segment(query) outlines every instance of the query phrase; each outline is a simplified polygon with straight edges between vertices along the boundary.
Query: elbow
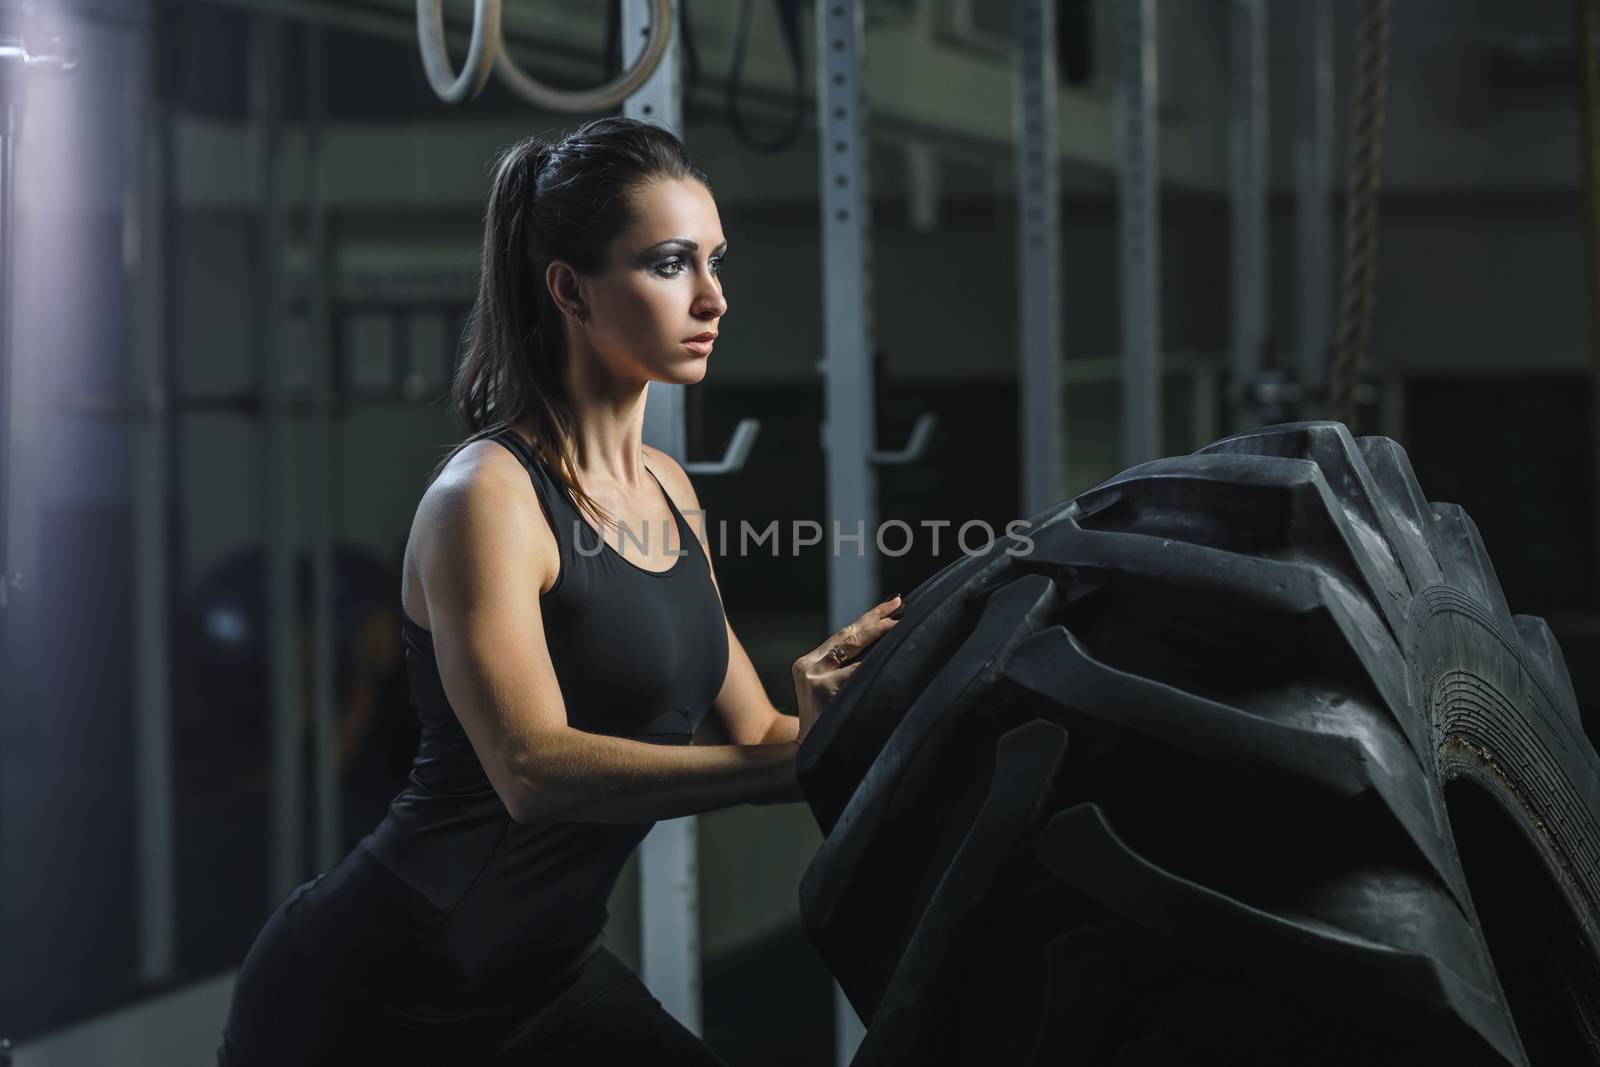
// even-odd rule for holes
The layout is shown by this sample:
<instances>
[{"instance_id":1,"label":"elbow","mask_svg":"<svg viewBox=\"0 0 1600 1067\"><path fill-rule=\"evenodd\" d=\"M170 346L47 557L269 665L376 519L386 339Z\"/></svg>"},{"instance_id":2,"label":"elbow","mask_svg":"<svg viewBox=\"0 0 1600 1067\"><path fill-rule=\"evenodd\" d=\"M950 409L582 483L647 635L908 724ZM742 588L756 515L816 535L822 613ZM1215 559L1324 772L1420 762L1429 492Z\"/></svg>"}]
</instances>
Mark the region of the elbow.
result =
<instances>
[{"instance_id":1,"label":"elbow","mask_svg":"<svg viewBox=\"0 0 1600 1067\"><path fill-rule=\"evenodd\" d=\"M550 781L544 766L559 749L560 738L548 734L532 740L504 760L504 780L509 784L500 793L509 815L519 824L565 820L573 817L574 799L569 789L556 788L560 783ZM534 760L533 752L541 753L541 759Z\"/></svg>"},{"instance_id":2,"label":"elbow","mask_svg":"<svg viewBox=\"0 0 1600 1067\"><path fill-rule=\"evenodd\" d=\"M520 824L566 820L572 818L574 807L557 796L541 782L526 773L515 776L516 785L508 797L503 795L508 813L514 821Z\"/></svg>"},{"instance_id":3,"label":"elbow","mask_svg":"<svg viewBox=\"0 0 1600 1067\"><path fill-rule=\"evenodd\" d=\"M538 822L544 817L534 804L531 796L519 795L511 798L502 797L505 807L513 822L522 825Z\"/></svg>"},{"instance_id":4,"label":"elbow","mask_svg":"<svg viewBox=\"0 0 1600 1067\"><path fill-rule=\"evenodd\" d=\"M517 788L511 796L502 798L505 802L508 813L516 824L526 824L557 820L562 817L562 811L545 792L534 784L526 781L520 781Z\"/></svg>"}]
</instances>

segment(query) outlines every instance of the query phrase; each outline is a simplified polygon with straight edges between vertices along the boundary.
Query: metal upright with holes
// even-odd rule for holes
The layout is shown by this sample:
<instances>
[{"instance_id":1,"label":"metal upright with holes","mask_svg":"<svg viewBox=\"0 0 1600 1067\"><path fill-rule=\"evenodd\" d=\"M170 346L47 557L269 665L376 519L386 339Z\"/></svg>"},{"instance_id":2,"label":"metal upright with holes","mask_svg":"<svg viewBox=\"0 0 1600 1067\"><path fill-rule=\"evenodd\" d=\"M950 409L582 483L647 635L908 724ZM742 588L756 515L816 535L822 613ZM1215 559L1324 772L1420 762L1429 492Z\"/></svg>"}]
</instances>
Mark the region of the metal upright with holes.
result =
<instances>
[{"instance_id":1,"label":"metal upright with holes","mask_svg":"<svg viewBox=\"0 0 1600 1067\"><path fill-rule=\"evenodd\" d=\"M1018 224L1018 316L1022 348L1018 395L1021 432L1023 513L1030 516L1064 497L1064 402L1060 362L1063 356L1060 303L1061 251L1057 133L1057 80L1054 4L1045 0L1019 0L1015 8L1013 137L1015 141Z\"/></svg>"},{"instance_id":2,"label":"metal upright with holes","mask_svg":"<svg viewBox=\"0 0 1600 1067\"><path fill-rule=\"evenodd\" d=\"M17 142L21 134L23 105L28 80L39 75L71 72L77 68L77 59L30 49L24 38L0 35L0 671L6 668L8 608L22 591L25 579L14 556L12 500L17 486L13 479L15 453L12 447L12 419L15 409L15 381L13 375L15 196Z\"/></svg>"},{"instance_id":3,"label":"metal upright with holes","mask_svg":"<svg viewBox=\"0 0 1600 1067\"><path fill-rule=\"evenodd\" d=\"M1296 354L1297 376L1303 391L1317 396L1326 384L1327 354L1332 335L1332 224L1330 196L1333 159L1333 71L1331 11L1328 0L1310 0L1298 10L1301 62L1300 121L1295 123L1294 146L1295 204L1295 240L1297 273ZM1317 411L1302 406L1300 418L1322 417Z\"/></svg>"},{"instance_id":4,"label":"metal upright with holes","mask_svg":"<svg viewBox=\"0 0 1600 1067\"><path fill-rule=\"evenodd\" d=\"M159 56L153 19L143 25L139 92L129 93L130 155L138 161L132 199L137 208L131 278L133 296L128 399L133 416L128 423L132 522L133 643L135 655L135 752L138 890L138 972L141 982L158 983L171 978L176 966L176 805L173 761L171 652L169 635L168 480L171 414L166 390L170 369L167 250L170 149L169 119L155 86Z\"/></svg>"},{"instance_id":5,"label":"metal upright with holes","mask_svg":"<svg viewBox=\"0 0 1600 1067\"><path fill-rule=\"evenodd\" d=\"M876 558L865 546L876 511L875 482L863 458L876 440L872 364L873 341L871 250L869 232L863 11L858 0L822 0L817 5L816 72L821 196L824 358L819 367L824 377L824 416L820 441L825 456L827 511L832 528L824 532L823 545L828 554L828 627L837 630L871 603L878 586ZM840 988L835 985L836 1063L847 1064L864 1036L864 1026ZM861 524L861 538L847 542L857 522Z\"/></svg>"},{"instance_id":6,"label":"metal upright with holes","mask_svg":"<svg viewBox=\"0 0 1600 1067\"><path fill-rule=\"evenodd\" d=\"M1246 387L1261 376L1267 333L1266 310L1267 259L1266 234L1267 183L1266 147L1267 131L1265 0L1232 0L1229 10L1229 199L1232 230L1231 252L1232 278L1231 369L1232 374L1230 432L1243 431L1258 422L1256 409L1244 402Z\"/></svg>"},{"instance_id":7,"label":"metal upright with holes","mask_svg":"<svg viewBox=\"0 0 1600 1067\"><path fill-rule=\"evenodd\" d=\"M13 406L12 337L14 327L13 274L15 170L16 141L20 119L23 79L27 69L27 51L21 39L0 40L0 642L4 642L9 606L21 582L13 569L10 534L12 481L11 415ZM10 646L0 643L0 655ZM0 658L0 669L7 664Z\"/></svg>"},{"instance_id":8,"label":"metal upright with holes","mask_svg":"<svg viewBox=\"0 0 1600 1067\"><path fill-rule=\"evenodd\" d=\"M680 31L678 2L673 0L672 30L660 62L648 80L623 104L623 114L629 118L655 122L683 139ZM649 382L644 434L647 442L681 460L686 452L684 387L658 382ZM649 0L621 0L623 5L621 35L621 60L624 70L637 61L649 35Z\"/></svg>"},{"instance_id":9,"label":"metal upright with holes","mask_svg":"<svg viewBox=\"0 0 1600 1067\"><path fill-rule=\"evenodd\" d=\"M1115 104L1117 134L1118 194L1122 288L1122 463L1126 467L1158 457L1161 449L1161 312L1158 184L1159 170L1157 114L1158 95L1155 0L1127 0L1116 5L1118 62Z\"/></svg>"},{"instance_id":10,"label":"metal upright with holes","mask_svg":"<svg viewBox=\"0 0 1600 1067\"><path fill-rule=\"evenodd\" d=\"M267 566L268 700L271 726L272 848L267 894L269 907L281 899L302 879L304 863L303 817L304 771L300 741L298 666L293 573L295 543L294 506L288 490L293 471L287 370L282 359L286 206L280 171L282 128L282 23L272 15L255 15L251 28L250 77L253 170L256 175L259 247L257 373L262 389L265 438L262 454L261 502Z\"/></svg>"},{"instance_id":11,"label":"metal upright with holes","mask_svg":"<svg viewBox=\"0 0 1600 1067\"><path fill-rule=\"evenodd\" d=\"M903 448L888 451L876 447L872 270L864 20L861 0L824 0L816 5L816 93L821 222L824 359L817 365L823 376L824 421L819 429L825 463L828 522L822 541L828 564L828 627L837 630L861 614L878 598L876 467L912 463L925 452L936 422L932 413L919 414ZM848 1063L861 1043L865 1028L840 987L835 986L836 1062Z\"/></svg>"},{"instance_id":12,"label":"metal upright with holes","mask_svg":"<svg viewBox=\"0 0 1600 1067\"><path fill-rule=\"evenodd\" d=\"M642 979L670 1014L697 1036L701 1031L700 964L698 910L697 816L658 821L640 845L640 950ZM683 136L678 1L673 0L671 35L659 64L644 85L626 100L622 111L627 117L654 122ZM683 387L651 381L647 388L645 441L682 461L686 444ZM649 0L622 0L621 59L624 70L636 62L649 36Z\"/></svg>"},{"instance_id":13,"label":"metal upright with holes","mask_svg":"<svg viewBox=\"0 0 1600 1067\"><path fill-rule=\"evenodd\" d=\"M308 540L312 566L311 652L314 747L316 869L328 870L339 861L342 845L338 755L338 708L334 651L338 646L335 622L336 458L334 390L328 283L327 221L323 191L323 114L325 103L324 30L309 24L304 28L307 66L304 183L306 238L304 305L308 322L306 360L310 402L308 435L311 458L307 465Z\"/></svg>"}]
</instances>

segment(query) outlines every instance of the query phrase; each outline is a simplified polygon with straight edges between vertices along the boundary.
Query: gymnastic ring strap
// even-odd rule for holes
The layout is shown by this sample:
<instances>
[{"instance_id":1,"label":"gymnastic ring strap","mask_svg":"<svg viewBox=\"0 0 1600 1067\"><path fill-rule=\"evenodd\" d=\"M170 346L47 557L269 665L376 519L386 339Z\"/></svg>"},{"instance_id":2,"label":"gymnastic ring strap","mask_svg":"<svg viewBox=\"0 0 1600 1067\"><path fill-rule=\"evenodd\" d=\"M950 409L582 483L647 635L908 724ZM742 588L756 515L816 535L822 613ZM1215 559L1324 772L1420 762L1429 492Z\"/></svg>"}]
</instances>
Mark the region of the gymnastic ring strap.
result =
<instances>
[{"instance_id":1,"label":"gymnastic ring strap","mask_svg":"<svg viewBox=\"0 0 1600 1067\"><path fill-rule=\"evenodd\" d=\"M542 109L561 112L590 112L614 110L642 86L654 72L667 47L672 27L671 0L652 0L649 34L643 53L633 66L607 84L591 89L573 90L551 87L531 77L519 67L506 48L499 48L494 59L494 69L501 82L526 101Z\"/></svg>"},{"instance_id":2,"label":"gymnastic ring strap","mask_svg":"<svg viewBox=\"0 0 1600 1067\"><path fill-rule=\"evenodd\" d=\"M503 54L501 42L501 20L502 0L474 0L474 18L466 62L459 76L452 68L446 46L443 21L442 0L417 0L417 33L425 73L436 95L446 103L460 104L475 98L486 84L498 53Z\"/></svg>"}]
</instances>

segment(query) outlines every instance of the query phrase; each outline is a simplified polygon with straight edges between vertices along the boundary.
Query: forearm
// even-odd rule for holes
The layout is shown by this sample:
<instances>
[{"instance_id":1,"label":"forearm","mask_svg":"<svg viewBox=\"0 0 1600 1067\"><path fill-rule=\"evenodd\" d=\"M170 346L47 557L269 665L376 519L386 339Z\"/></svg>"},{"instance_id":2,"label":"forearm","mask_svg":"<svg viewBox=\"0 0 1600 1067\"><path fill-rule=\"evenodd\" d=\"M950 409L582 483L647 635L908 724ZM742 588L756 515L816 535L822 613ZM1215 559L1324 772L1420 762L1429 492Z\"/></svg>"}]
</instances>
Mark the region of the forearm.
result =
<instances>
[{"instance_id":1,"label":"forearm","mask_svg":"<svg viewBox=\"0 0 1600 1067\"><path fill-rule=\"evenodd\" d=\"M793 750L797 756L799 745L798 741L799 723L798 717L779 712L774 716L774 720L763 739L762 744L780 746ZM752 803L764 804L800 802L804 800L797 778L792 771L785 780L783 790L777 794Z\"/></svg>"},{"instance_id":2,"label":"forearm","mask_svg":"<svg viewBox=\"0 0 1600 1067\"><path fill-rule=\"evenodd\" d=\"M762 739L761 744L792 743L798 741L799 721L797 716L777 712Z\"/></svg>"},{"instance_id":3,"label":"forearm","mask_svg":"<svg viewBox=\"0 0 1600 1067\"><path fill-rule=\"evenodd\" d=\"M631 822L669 819L744 804L766 804L800 798L794 772L795 744L725 745L658 745L568 728L542 733L532 746L537 749L537 764L525 759L518 773L529 801L525 808L531 818L586 822Z\"/></svg>"}]
</instances>

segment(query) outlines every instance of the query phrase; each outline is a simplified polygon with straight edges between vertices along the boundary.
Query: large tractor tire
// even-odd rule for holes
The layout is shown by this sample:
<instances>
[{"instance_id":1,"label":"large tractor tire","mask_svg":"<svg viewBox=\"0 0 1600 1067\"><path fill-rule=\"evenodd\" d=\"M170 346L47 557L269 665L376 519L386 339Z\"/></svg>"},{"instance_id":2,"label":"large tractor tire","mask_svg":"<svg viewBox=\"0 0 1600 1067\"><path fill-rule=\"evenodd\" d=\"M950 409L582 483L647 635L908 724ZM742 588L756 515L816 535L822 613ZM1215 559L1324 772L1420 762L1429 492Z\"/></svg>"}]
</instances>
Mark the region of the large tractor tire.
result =
<instances>
[{"instance_id":1,"label":"large tractor tire","mask_svg":"<svg viewBox=\"0 0 1600 1067\"><path fill-rule=\"evenodd\" d=\"M874 645L799 753L799 782L826 838L801 882L801 912L809 935L868 1028L855 1065L1259 1064L1263 1065L1600 1064L1600 761L1584 732L1561 651L1542 619L1510 614L1476 528L1460 507L1425 500L1402 448L1384 437L1353 438L1339 422L1271 426L1221 440L1191 455L1145 463L1033 518L1025 539L1006 537L948 566L909 595L902 623Z\"/></svg>"}]
</instances>

